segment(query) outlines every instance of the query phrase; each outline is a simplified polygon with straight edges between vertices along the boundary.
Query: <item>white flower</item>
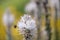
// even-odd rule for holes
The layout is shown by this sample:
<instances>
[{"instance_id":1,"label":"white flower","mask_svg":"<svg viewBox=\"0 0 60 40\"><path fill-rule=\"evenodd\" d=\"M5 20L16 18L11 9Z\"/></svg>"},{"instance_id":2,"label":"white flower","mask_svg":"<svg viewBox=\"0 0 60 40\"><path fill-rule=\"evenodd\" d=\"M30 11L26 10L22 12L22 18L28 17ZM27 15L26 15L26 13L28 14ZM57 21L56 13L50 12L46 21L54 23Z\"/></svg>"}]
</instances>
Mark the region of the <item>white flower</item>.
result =
<instances>
[{"instance_id":1,"label":"white flower","mask_svg":"<svg viewBox=\"0 0 60 40\"><path fill-rule=\"evenodd\" d=\"M32 36L31 38L36 37L37 33L36 23L34 19L31 19L33 18L29 15L25 14L25 15L20 18L22 19L18 22L17 26L18 26L21 33L22 34L25 36L27 35L27 30L28 31L30 31L30 33L28 33L28 34Z\"/></svg>"},{"instance_id":2,"label":"white flower","mask_svg":"<svg viewBox=\"0 0 60 40\"><path fill-rule=\"evenodd\" d=\"M35 2L33 1L29 3L28 3L25 8L25 12L27 13L31 13L33 11L37 10L37 6Z\"/></svg>"},{"instance_id":3,"label":"white flower","mask_svg":"<svg viewBox=\"0 0 60 40\"><path fill-rule=\"evenodd\" d=\"M7 26L12 24L14 20L14 16L10 13L9 9L7 9L4 14L3 17L3 21L6 26Z\"/></svg>"},{"instance_id":4,"label":"white flower","mask_svg":"<svg viewBox=\"0 0 60 40\"><path fill-rule=\"evenodd\" d=\"M49 5L54 7L55 6L59 6L59 0L50 0L51 4Z\"/></svg>"},{"instance_id":5,"label":"white flower","mask_svg":"<svg viewBox=\"0 0 60 40\"><path fill-rule=\"evenodd\" d=\"M38 14L38 8L36 3L35 0L30 0L32 1L28 3L25 8L25 12L30 15L34 17L35 21L36 20L38 16L37 12Z\"/></svg>"}]
</instances>

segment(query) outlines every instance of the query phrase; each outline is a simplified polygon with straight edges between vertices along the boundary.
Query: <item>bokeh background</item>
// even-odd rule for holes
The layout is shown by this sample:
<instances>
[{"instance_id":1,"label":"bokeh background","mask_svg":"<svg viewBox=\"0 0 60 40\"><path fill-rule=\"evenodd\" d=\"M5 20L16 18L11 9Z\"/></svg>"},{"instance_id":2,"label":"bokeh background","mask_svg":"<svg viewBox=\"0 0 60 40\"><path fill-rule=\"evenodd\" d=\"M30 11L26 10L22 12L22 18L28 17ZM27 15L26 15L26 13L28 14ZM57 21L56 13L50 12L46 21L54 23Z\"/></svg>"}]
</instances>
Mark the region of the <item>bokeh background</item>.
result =
<instances>
[{"instance_id":1,"label":"bokeh background","mask_svg":"<svg viewBox=\"0 0 60 40\"><path fill-rule=\"evenodd\" d=\"M6 27L7 26L4 26L2 21L2 17L7 7L8 8L9 6L11 13L15 16L15 20L13 25L11 29L12 35L13 40L22 40L22 36L18 33L17 28L14 28L14 24L15 26L20 18L20 15L21 17L24 13L24 7L26 4L27 2L28 4L28 0L0 0L0 40L7 40L8 36L7 38Z\"/></svg>"},{"instance_id":2,"label":"bokeh background","mask_svg":"<svg viewBox=\"0 0 60 40\"><path fill-rule=\"evenodd\" d=\"M22 40L23 38L23 36L19 34L18 30L17 32L18 28L16 28L18 27L14 28L14 25L16 25L18 21L19 19L20 21L20 16L21 16L26 13L24 11L25 5L30 1L28 0L0 0L0 40L6 40L8 38L7 35L6 30L6 26L4 26L2 19L2 17L7 7L8 8L9 7L12 14L14 14L15 18L14 23L12 26L11 31L11 33L13 40ZM57 29L58 40L60 40L60 19L58 19L56 23L57 27L56 29ZM51 21L50 24L53 31L55 28L55 22L53 16L49 17L51 18ZM44 22L45 24L44 17L45 16L42 16L42 24L43 28L45 25ZM55 40L55 34L52 30L53 34L52 32L52 40ZM51 8L50 11L52 13L54 13L54 8Z\"/></svg>"}]
</instances>

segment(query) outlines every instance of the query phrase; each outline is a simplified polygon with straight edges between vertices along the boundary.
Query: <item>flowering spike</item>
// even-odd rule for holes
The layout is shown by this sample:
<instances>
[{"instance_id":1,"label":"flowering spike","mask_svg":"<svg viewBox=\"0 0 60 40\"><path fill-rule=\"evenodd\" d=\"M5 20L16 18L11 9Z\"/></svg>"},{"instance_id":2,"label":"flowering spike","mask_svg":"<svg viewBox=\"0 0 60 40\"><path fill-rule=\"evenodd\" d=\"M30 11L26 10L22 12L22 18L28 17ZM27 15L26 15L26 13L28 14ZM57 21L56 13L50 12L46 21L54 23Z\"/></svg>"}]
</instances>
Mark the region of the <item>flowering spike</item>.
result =
<instances>
[{"instance_id":1,"label":"flowering spike","mask_svg":"<svg viewBox=\"0 0 60 40\"><path fill-rule=\"evenodd\" d=\"M35 36L36 38L37 32L36 23L34 19L31 19L33 18L29 15L25 14L25 15L20 18L22 19L18 22L17 26L18 26L21 33L21 35L22 33L25 39L26 40L32 40Z\"/></svg>"}]
</instances>

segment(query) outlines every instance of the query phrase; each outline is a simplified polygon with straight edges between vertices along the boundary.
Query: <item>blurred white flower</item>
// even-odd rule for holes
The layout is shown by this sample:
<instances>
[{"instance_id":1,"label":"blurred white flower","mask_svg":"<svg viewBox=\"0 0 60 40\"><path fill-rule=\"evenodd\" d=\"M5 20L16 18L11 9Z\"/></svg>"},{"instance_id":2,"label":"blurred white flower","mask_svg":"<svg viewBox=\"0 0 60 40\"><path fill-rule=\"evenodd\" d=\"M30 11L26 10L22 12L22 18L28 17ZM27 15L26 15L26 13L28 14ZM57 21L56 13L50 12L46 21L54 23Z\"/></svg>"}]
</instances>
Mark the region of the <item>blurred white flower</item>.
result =
<instances>
[{"instance_id":1,"label":"blurred white flower","mask_svg":"<svg viewBox=\"0 0 60 40\"><path fill-rule=\"evenodd\" d=\"M59 0L50 0L51 4L49 5L54 7L55 6L59 6Z\"/></svg>"},{"instance_id":2,"label":"blurred white flower","mask_svg":"<svg viewBox=\"0 0 60 40\"><path fill-rule=\"evenodd\" d=\"M35 9L37 6L35 2L31 2L27 4L25 8L25 12L30 12L31 13L34 9L35 11Z\"/></svg>"},{"instance_id":3,"label":"blurred white flower","mask_svg":"<svg viewBox=\"0 0 60 40\"><path fill-rule=\"evenodd\" d=\"M36 23L34 19L31 19L33 18L29 15L25 14L24 17L23 15L17 25L18 26L21 33L22 34L26 37L24 38L28 37L28 40L29 40L30 37L30 40L34 37L36 37L37 33ZM29 35L30 35L30 36L29 37Z\"/></svg>"},{"instance_id":4,"label":"blurred white flower","mask_svg":"<svg viewBox=\"0 0 60 40\"><path fill-rule=\"evenodd\" d=\"M9 9L7 9L4 14L3 17L3 21L6 26L11 25L12 25L12 24L14 21L14 15L11 14Z\"/></svg>"},{"instance_id":5,"label":"blurred white flower","mask_svg":"<svg viewBox=\"0 0 60 40\"><path fill-rule=\"evenodd\" d=\"M14 15L12 15L9 9L8 7L3 15L3 22L5 26L7 26L6 32L8 36L8 40L12 40L11 31L10 29L14 21Z\"/></svg>"},{"instance_id":6,"label":"blurred white flower","mask_svg":"<svg viewBox=\"0 0 60 40\"><path fill-rule=\"evenodd\" d=\"M36 0L31 0L31 2L30 2L26 5L25 10L26 13L31 15L36 19L38 15L37 12L38 14L38 10L37 5L35 1Z\"/></svg>"}]
</instances>

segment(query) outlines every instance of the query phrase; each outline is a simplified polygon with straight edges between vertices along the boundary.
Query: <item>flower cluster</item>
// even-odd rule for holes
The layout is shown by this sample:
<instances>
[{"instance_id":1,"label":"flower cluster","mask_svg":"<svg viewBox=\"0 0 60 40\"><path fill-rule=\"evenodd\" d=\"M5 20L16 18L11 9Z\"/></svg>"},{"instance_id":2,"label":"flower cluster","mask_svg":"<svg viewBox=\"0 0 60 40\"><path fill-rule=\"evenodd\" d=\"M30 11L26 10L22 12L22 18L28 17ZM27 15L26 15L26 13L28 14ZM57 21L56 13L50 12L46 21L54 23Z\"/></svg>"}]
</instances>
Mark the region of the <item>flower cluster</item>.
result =
<instances>
[{"instance_id":1,"label":"flower cluster","mask_svg":"<svg viewBox=\"0 0 60 40\"><path fill-rule=\"evenodd\" d=\"M23 15L17 25L18 26L21 33L22 34L24 35L26 39L28 38L29 40L31 36L31 38L36 36L37 32L36 23L34 19L32 19L32 17L30 15L26 14L24 16Z\"/></svg>"}]
</instances>

